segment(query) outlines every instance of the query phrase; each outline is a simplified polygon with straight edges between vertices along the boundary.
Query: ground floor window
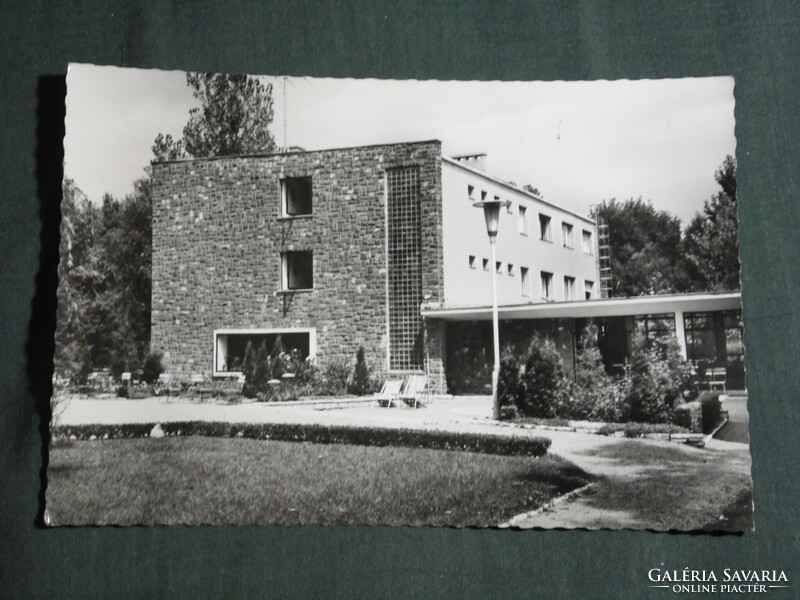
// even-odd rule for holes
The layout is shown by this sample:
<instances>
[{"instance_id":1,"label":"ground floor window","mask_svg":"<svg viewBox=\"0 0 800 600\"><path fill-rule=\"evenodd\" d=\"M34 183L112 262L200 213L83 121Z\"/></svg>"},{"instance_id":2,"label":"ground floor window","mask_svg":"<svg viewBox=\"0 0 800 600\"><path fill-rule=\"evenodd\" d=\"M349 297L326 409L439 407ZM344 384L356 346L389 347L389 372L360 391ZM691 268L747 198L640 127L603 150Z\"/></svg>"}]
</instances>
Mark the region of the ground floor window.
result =
<instances>
[{"instance_id":1,"label":"ground floor window","mask_svg":"<svg viewBox=\"0 0 800 600\"><path fill-rule=\"evenodd\" d=\"M637 331L648 339L658 343L661 347L666 348L667 344L674 338L676 329L675 322L675 317L673 313L664 313L660 314L656 314L638 315L634 317L634 321Z\"/></svg>"},{"instance_id":2,"label":"ground floor window","mask_svg":"<svg viewBox=\"0 0 800 600\"><path fill-rule=\"evenodd\" d=\"M214 375L221 376L239 374L248 344L252 344L255 349L264 343L271 352L278 344L278 338L285 351L297 350L304 357L314 356L316 348L316 340L315 329L288 329L286 330L222 330L214 332Z\"/></svg>"}]
</instances>

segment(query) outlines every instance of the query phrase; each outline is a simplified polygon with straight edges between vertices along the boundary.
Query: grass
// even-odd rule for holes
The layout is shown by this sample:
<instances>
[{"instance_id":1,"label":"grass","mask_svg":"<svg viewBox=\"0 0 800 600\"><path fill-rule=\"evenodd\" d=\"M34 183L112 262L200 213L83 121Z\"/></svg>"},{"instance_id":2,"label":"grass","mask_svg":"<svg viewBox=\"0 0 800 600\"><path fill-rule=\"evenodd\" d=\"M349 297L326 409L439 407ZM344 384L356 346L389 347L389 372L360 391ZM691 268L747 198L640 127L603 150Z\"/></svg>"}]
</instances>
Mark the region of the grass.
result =
<instances>
[{"instance_id":1,"label":"grass","mask_svg":"<svg viewBox=\"0 0 800 600\"><path fill-rule=\"evenodd\" d=\"M78 441L60 440L52 444L48 470L47 513L53 525L108 524L355 524L467 526L493 526L517 514L535 509L557 496L583 485L590 478L580 469L558 457L527 458L405 448L315 444L192 436L179 438Z\"/></svg>"},{"instance_id":2,"label":"grass","mask_svg":"<svg viewBox=\"0 0 800 600\"><path fill-rule=\"evenodd\" d=\"M613 460L614 467L620 467L620 474L609 478L595 487L593 496L589 500L590 507L635 516L637 527L661 530L695 530L724 531L753 529L752 505L749 500L752 486L748 451L728 451L724 452L698 451L678 446L672 447L648 445L626 440L594 450L589 455ZM726 517L726 511L736 511L735 519ZM736 498L735 508L729 503Z\"/></svg>"}]
</instances>

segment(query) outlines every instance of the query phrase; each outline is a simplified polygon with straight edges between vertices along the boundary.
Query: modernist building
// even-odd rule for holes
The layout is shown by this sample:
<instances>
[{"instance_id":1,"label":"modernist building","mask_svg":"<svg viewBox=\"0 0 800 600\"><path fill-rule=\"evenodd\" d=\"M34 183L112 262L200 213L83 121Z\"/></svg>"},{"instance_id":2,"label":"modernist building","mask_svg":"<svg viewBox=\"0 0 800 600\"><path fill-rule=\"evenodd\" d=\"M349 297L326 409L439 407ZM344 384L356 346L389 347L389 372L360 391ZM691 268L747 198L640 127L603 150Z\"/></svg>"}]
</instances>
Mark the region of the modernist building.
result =
<instances>
[{"instance_id":1,"label":"modernist building","mask_svg":"<svg viewBox=\"0 0 800 600\"><path fill-rule=\"evenodd\" d=\"M609 338L628 335L634 326L660 331L671 322L690 359L700 330L701 314L711 314L714 361L727 361L725 334L730 319L741 319L738 295L697 297L694 304L658 296L652 302L599 299L596 226L593 220L484 173L481 154L451 159L442 155L440 141L421 142L253 156L169 161L154 164L152 348L163 353L167 370L177 377L223 377L237 374L248 341L274 343L275 338L324 364L331 361L351 360L361 345L374 368L386 373L427 372L435 389L459 391L460 371L490 356L491 341L487 340L492 268L497 272L502 324L501 334L522 344L536 329L546 331L557 339L569 370L573 359L575 340L586 318L602 318ZM471 206L476 200L496 197L511 203L501 217L496 264L490 264L488 243L482 211ZM611 363L624 359L610 351Z\"/></svg>"}]
</instances>

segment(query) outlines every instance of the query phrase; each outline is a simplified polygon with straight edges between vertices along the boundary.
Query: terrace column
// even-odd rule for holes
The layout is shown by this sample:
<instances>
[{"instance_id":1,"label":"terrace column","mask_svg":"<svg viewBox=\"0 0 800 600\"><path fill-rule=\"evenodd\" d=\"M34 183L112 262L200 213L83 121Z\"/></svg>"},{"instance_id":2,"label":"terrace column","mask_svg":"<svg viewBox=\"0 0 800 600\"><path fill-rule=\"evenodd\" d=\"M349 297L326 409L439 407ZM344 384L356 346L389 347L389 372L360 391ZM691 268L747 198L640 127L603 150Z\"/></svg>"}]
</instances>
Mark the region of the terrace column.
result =
<instances>
[{"instance_id":1,"label":"terrace column","mask_svg":"<svg viewBox=\"0 0 800 600\"><path fill-rule=\"evenodd\" d=\"M675 323L675 334L680 348L681 354L684 360L687 360L688 356L684 323L684 314L681 310L674 313Z\"/></svg>"}]
</instances>

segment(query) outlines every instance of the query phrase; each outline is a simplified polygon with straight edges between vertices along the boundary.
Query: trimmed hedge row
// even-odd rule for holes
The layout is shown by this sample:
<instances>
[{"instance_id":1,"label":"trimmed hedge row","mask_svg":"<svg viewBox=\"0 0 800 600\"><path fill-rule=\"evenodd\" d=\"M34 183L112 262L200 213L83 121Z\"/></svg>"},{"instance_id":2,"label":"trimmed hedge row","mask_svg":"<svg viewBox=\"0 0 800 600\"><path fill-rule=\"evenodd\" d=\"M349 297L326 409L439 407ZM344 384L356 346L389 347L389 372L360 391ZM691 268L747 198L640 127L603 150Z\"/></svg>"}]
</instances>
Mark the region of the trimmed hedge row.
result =
<instances>
[{"instance_id":1,"label":"trimmed hedge row","mask_svg":"<svg viewBox=\"0 0 800 600\"><path fill-rule=\"evenodd\" d=\"M677 424L687 428L693 432L708 434L712 432L720 422L721 414L721 404L719 392L715 392L705 391L700 394L696 400L676 407L673 420Z\"/></svg>"},{"instance_id":2,"label":"trimmed hedge row","mask_svg":"<svg viewBox=\"0 0 800 600\"><path fill-rule=\"evenodd\" d=\"M471 452L512 456L540 457L546 454L552 442L546 438L527 438L481 433L363 427L330 426L314 424L286 424L282 423L248 424L191 421L185 422L162 423L161 428L167 436L202 435L212 437L234 437L265 440L377 446L390 446ZM139 438L148 436L156 423L143 424L99 424L72 426L60 426L53 429L53 439L75 439L82 440Z\"/></svg>"},{"instance_id":3,"label":"trimmed hedge row","mask_svg":"<svg viewBox=\"0 0 800 600\"><path fill-rule=\"evenodd\" d=\"M647 434L667 434L690 433L690 430L679 425L662 423L650 423L631 422L627 423L622 423L606 424L597 431L602 435L611 435L621 430L626 438L636 438L641 437Z\"/></svg>"}]
</instances>

